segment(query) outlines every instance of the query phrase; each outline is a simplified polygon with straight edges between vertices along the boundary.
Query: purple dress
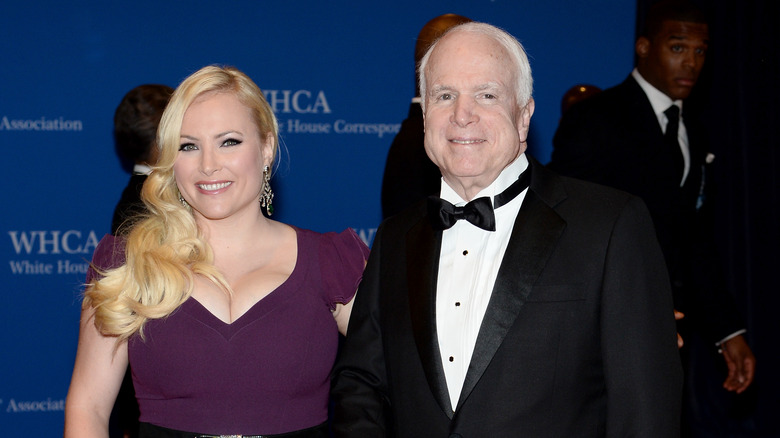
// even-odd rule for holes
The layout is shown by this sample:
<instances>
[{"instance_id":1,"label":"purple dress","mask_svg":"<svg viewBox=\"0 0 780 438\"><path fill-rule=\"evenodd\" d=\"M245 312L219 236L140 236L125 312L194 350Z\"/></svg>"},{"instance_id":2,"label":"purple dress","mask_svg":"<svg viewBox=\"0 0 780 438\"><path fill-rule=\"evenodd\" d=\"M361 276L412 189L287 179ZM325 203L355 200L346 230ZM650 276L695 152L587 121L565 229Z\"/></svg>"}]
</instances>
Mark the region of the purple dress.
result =
<instances>
[{"instance_id":1,"label":"purple dress","mask_svg":"<svg viewBox=\"0 0 780 438\"><path fill-rule=\"evenodd\" d=\"M298 256L295 268L287 280L231 324L224 323L191 297L166 318L147 321L144 329L145 341L136 333L127 344L134 385L140 409L140 421L178 430L212 434L278 434L312 427L327 421L330 373L338 348L338 328L330 311L339 303L348 302L355 294L369 250L351 229L338 233L322 234L297 228ZM96 249L95 258L107 252L102 246L114 247L113 238L107 235Z\"/></svg>"}]
</instances>

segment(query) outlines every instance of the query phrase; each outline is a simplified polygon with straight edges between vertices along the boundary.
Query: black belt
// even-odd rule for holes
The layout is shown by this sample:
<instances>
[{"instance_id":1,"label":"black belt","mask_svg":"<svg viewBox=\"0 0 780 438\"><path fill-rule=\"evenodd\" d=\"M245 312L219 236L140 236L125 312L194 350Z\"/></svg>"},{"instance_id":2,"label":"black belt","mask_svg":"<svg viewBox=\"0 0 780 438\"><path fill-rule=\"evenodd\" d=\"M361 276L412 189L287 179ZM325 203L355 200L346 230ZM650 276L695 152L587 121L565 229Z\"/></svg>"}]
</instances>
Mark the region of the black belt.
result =
<instances>
[{"instance_id":1,"label":"black belt","mask_svg":"<svg viewBox=\"0 0 780 438\"><path fill-rule=\"evenodd\" d=\"M269 435L251 435L229 434L222 435L204 434L180 431L142 422L139 426L139 438L329 438L328 428L326 423L310 428L286 433Z\"/></svg>"}]
</instances>

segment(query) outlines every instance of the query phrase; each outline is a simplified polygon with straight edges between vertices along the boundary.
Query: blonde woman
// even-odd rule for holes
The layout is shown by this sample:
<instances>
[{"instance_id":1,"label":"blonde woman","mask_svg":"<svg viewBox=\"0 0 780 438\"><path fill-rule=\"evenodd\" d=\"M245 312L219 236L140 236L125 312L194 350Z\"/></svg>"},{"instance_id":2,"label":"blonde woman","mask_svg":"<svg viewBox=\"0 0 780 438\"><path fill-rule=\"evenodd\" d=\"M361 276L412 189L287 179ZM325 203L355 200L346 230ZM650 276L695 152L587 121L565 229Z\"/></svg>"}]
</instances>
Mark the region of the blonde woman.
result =
<instances>
[{"instance_id":1,"label":"blonde woman","mask_svg":"<svg viewBox=\"0 0 780 438\"><path fill-rule=\"evenodd\" d=\"M352 230L321 234L273 221L261 211L273 212L269 181L278 146L277 120L256 84L237 69L209 66L191 75L177 88L161 120L158 136L160 158L142 191L150 214L132 228L126 239L103 238L92 259L102 275L91 276L85 294L77 355L66 405L65 437L107 437L108 417L126 368L130 363L140 412L140 437L193 437L226 435L304 437L326 437L329 376L336 354L339 332L345 333L353 298L369 251Z\"/></svg>"}]
</instances>

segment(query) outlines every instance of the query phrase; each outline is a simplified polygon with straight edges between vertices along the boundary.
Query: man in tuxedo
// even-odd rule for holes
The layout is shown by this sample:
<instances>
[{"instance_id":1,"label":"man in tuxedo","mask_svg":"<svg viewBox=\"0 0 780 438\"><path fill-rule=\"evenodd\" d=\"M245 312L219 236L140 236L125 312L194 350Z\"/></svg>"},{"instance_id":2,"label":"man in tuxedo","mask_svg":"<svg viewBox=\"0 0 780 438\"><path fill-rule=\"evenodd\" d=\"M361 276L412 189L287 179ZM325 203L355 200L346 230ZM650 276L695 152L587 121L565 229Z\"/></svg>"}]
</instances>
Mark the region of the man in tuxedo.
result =
<instances>
[{"instance_id":1,"label":"man in tuxedo","mask_svg":"<svg viewBox=\"0 0 780 438\"><path fill-rule=\"evenodd\" d=\"M157 84L144 84L136 87L127 92L115 110L114 121L114 131L115 147L120 158L133 164L131 177L115 208L110 232L116 235L124 224L130 224L132 219L146 210L140 196L141 188L157 158L156 137L157 129L163 112L174 90L169 86Z\"/></svg>"},{"instance_id":2,"label":"man in tuxedo","mask_svg":"<svg viewBox=\"0 0 780 438\"><path fill-rule=\"evenodd\" d=\"M682 380L668 277L648 212L640 199L613 189L556 175L525 153L529 124L534 110L530 67L524 49L514 37L491 25L471 22L453 28L430 48L420 64L420 85L425 123L425 150L442 174L440 198L436 196L384 221L378 230L350 319L348 334L335 368L332 393L335 400L334 429L337 437L618 437L677 437Z\"/></svg>"},{"instance_id":3,"label":"man in tuxedo","mask_svg":"<svg viewBox=\"0 0 780 438\"><path fill-rule=\"evenodd\" d=\"M416 81L416 93L410 104L408 115L402 124L389 149L383 176L381 199L383 219L394 215L427 196L438 193L441 175L438 169L427 156L424 147L423 117L420 102L420 91ZM471 21L468 17L450 13L438 16L428 21L419 32L415 47L415 69L431 44L450 28L459 24Z\"/></svg>"},{"instance_id":4,"label":"man in tuxedo","mask_svg":"<svg viewBox=\"0 0 780 438\"><path fill-rule=\"evenodd\" d=\"M563 117L554 138L554 148L549 168L560 173L615 187L641 197L650 211L670 274L676 308L687 315L679 328L686 342L704 339L711 351L702 353L708 358L719 347L728 369L723 388L742 393L754 379L755 359L743 336L744 328L725 289L717 264L707 177L714 157L708 154L706 136L695 114L684 105L699 77L706 55L709 39L708 25L702 13L691 3L678 0L666 0L652 6L648 11L643 30L635 45L637 66L624 82L573 106ZM690 390L693 383L686 383L686 398L691 405L691 412L701 412L711 397L703 397L697 402ZM701 362L684 360L691 378L697 377L692 364ZM686 360L689 353L685 347L681 353Z\"/></svg>"}]
</instances>

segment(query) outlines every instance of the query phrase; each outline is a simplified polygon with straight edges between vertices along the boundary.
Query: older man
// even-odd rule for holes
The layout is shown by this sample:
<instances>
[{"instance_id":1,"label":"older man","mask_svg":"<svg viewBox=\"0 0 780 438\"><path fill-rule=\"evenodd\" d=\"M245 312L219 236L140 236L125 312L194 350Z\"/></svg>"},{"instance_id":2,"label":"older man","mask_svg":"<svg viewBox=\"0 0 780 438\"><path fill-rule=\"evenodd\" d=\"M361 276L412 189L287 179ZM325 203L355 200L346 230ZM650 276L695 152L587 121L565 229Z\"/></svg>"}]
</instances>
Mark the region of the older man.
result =
<instances>
[{"instance_id":1,"label":"older man","mask_svg":"<svg viewBox=\"0 0 780 438\"><path fill-rule=\"evenodd\" d=\"M681 378L668 277L647 210L638 198L611 189L554 175L525 153L529 122L534 110L530 68L523 48L510 34L484 23L468 23L453 28L429 49L420 66L426 152L442 172L441 195L384 222L380 227L353 310L347 340L335 370L333 393L336 400L335 429L338 437L428 437L451 436L476 437L670 437L678 435Z\"/></svg>"}]
</instances>

